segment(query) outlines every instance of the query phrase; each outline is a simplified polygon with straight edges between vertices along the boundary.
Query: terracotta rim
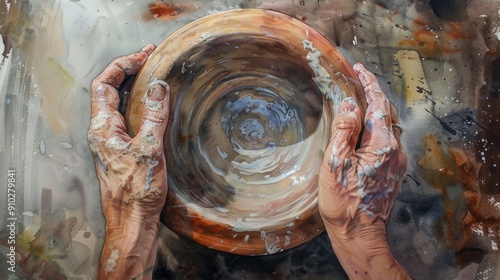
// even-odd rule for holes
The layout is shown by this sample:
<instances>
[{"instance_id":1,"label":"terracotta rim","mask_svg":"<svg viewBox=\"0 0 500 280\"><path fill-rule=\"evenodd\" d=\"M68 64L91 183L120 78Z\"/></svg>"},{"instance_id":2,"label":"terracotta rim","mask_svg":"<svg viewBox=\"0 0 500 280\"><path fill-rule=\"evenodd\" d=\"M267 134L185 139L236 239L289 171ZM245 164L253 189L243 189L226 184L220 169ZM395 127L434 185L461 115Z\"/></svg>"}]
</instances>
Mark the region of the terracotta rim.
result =
<instances>
[{"instance_id":1,"label":"terracotta rim","mask_svg":"<svg viewBox=\"0 0 500 280\"><path fill-rule=\"evenodd\" d=\"M303 46L304 39L310 41L321 55L321 65L335 82L341 86L347 95L355 98L363 109L366 107L364 99L359 97L362 90L352 67L331 43L316 30L295 18L273 11L252 9L225 11L207 16L189 23L171 35L152 53L142 71L138 74L129 98L126 116L129 134L135 135L138 129L142 108L141 100L149 83L155 79L165 80L177 59L193 46L211 38L236 33L240 36L255 35L264 36L281 41L295 52L302 52L303 59L307 63L305 58L310 51ZM176 233L210 248L226 252L244 255L261 255L279 252L300 245L320 234L324 228L316 203L299 214L292 223L280 224L249 231L235 231L232 225L213 219L198 211L199 207L190 207L196 201L185 201L169 188L166 205L162 214L162 222ZM325 108L329 122L334 117L331 109ZM317 185L315 190L310 194L317 196ZM171 92L174 100L176 92ZM270 250L269 243L275 246ZM282 39L280 34L287 34Z\"/></svg>"}]
</instances>

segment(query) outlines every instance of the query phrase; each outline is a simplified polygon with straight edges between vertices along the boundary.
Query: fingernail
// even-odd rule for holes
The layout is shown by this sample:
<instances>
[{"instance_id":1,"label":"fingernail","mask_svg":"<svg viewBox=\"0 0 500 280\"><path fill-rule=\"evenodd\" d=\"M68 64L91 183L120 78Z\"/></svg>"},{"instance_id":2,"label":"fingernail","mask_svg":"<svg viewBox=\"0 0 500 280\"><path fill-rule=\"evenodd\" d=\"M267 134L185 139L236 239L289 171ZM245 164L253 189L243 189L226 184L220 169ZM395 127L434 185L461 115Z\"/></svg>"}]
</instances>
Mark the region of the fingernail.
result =
<instances>
[{"instance_id":1,"label":"fingernail","mask_svg":"<svg viewBox=\"0 0 500 280\"><path fill-rule=\"evenodd\" d=\"M169 91L169 87L167 83L165 81L157 79L150 83L148 91L148 99L152 101L163 101L167 95L167 91Z\"/></svg>"},{"instance_id":2,"label":"fingernail","mask_svg":"<svg viewBox=\"0 0 500 280\"><path fill-rule=\"evenodd\" d=\"M147 45L140 50L140 52L144 52L148 54L148 55L152 53L152 51L154 51L156 47L154 44L149 44Z\"/></svg>"}]
</instances>

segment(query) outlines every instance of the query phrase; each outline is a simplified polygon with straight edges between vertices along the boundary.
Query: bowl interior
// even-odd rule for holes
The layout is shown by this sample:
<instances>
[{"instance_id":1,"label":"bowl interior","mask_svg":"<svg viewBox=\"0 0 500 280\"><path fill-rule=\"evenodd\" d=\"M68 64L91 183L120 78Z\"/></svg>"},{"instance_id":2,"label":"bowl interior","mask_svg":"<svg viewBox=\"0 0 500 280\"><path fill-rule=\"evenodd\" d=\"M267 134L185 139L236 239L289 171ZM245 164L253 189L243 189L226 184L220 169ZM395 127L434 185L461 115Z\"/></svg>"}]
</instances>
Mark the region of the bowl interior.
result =
<instances>
[{"instance_id":1,"label":"bowl interior","mask_svg":"<svg viewBox=\"0 0 500 280\"><path fill-rule=\"evenodd\" d=\"M330 125L338 104L343 98L356 95L356 84L349 65L328 41L308 26L290 17L274 12L258 10L238 10L212 15L193 22L167 39L152 55L137 78L132 93L127 117L133 134L135 128L132 122L139 114L132 112L143 106L138 100L153 77L165 80L170 86L172 98L170 119L164 143L168 167L169 191L162 221L173 230L206 246L224 251L247 255L275 253L298 245L314 237L324 229L317 210L317 189L319 172L330 133Z\"/></svg>"}]
</instances>

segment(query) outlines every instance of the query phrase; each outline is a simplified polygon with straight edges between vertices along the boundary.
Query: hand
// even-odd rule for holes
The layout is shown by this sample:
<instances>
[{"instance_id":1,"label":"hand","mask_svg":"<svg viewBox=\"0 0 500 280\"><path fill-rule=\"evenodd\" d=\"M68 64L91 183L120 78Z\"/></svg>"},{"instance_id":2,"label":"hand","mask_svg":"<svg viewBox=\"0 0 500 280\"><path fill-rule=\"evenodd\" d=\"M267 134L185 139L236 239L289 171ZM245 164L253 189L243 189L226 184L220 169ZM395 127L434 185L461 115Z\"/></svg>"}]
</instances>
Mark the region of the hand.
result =
<instances>
[{"instance_id":1,"label":"hand","mask_svg":"<svg viewBox=\"0 0 500 280\"><path fill-rule=\"evenodd\" d=\"M155 261L159 230L159 217L167 196L167 171L163 145L163 139L169 116L169 87L164 81L154 80L149 86L144 101L144 110L138 134L132 139L127 133L125 120L118 111L119 97L117 89L123 81L126 75L135 75L145 62L149 54L155 49L155 45L149 45L136 53L115 59L91 84L92 100L91 122L88 135L89 145L94 156L97 174L100 184L102 208L106 219L106 238L102 254L99 277L108 279L139 276L151 277L151 268Z\"/></svg>"},{"instance_id":2,"label":"hand","mask_svg":"<svg viewBox=\"0 0 500 280\"><path fill-rule=\"evenodd\" d=\"M395 196L407 167L407 156L401 145L397 112L381 89L375 76L360 64L356 63L354 67L364 89L368 106L365 116L361 116L360 109L353 98L347 98L339 105L339 114L334 118L332 130L334 133L328 145L320 174L319 191L319 209L334 250L344 269L351 279L397 279L409 277L393 257L387 244L386 227ZM360 130L364 121L364 131Z\"/></svg>"}]
</instances>

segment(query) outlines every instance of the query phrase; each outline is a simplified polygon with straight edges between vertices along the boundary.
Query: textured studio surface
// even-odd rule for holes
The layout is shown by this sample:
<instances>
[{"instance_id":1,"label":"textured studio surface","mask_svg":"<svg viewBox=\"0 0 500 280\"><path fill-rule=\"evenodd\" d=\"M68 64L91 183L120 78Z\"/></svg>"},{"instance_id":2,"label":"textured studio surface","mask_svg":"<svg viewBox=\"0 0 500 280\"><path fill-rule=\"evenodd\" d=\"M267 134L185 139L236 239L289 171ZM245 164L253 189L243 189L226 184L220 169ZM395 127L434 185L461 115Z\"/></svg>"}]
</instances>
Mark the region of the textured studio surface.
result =
<instances>
[{"instance_id":1,"label":"textured studio surface","mask_svg":"<svg viewBox=\"0 0 500 280\"><path fill-rule=\"evenodd\" d=\"M404 129L402 140L409 157L409 167L394 205L388 226L388 240L395 257L414 279L498 279L500 275L498 256L500 237L500 191L497 178L500 165L499 119L500 63L500 1L492 0L373 0L189 1L44 1L4 1L0 2L0 30L3 54L0 71L0 193L7 193L4 177L8 170L15 169L17 178L16 194L18 278L95 279L104 235L104 221L100 206L98 183L91 154L87 142L87 131L90 121L90 83L115 57L137 51L149 43L159 44L177 29L198 18L220 11L238 8L264 8L282 12L310 25L325 35L351 63L360 61L379 78L382 87L399 111L401 124ZM215 251L178 236L166 228L162 228L154 279L347 279L335 256L325 233L310 241L291 250L260 257L241 256ZM7 198L0 194L0 249L0 274L7 270L5 251L8 247Z\"/></svg>"}]
</instances>

